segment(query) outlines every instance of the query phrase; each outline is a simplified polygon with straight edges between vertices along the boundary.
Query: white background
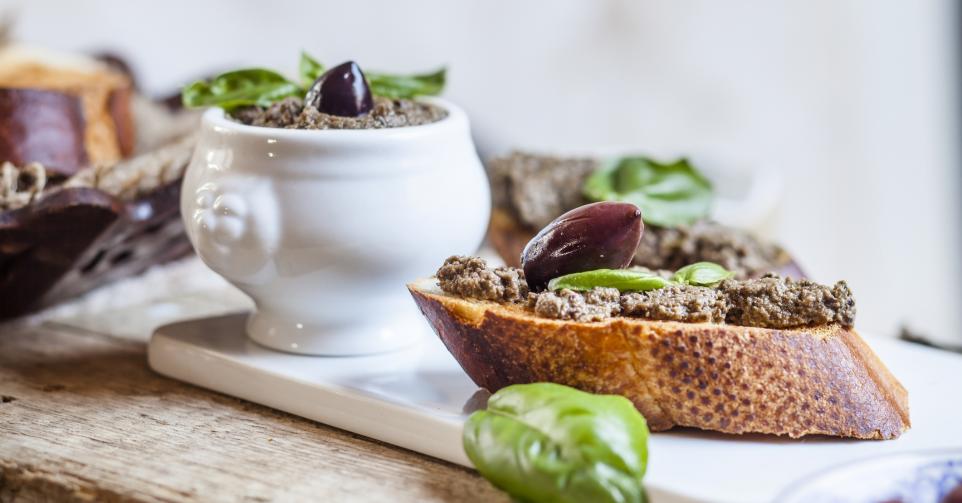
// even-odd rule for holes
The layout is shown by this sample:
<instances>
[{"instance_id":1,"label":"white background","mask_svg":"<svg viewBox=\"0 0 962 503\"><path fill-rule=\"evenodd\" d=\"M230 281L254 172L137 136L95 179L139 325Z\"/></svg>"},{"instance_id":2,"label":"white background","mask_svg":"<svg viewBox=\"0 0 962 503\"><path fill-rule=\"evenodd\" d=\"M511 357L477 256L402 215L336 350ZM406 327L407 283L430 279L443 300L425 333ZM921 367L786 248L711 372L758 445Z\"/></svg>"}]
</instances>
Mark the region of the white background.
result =
<instances>
[{"instance_id":1,"label":"white background","mask_svg":"<svg viewBox=\"0 0 962 503\"><path fill-rule=\"evenodd\" d=\"M877 1L590 1L586 0L388 1L107 1L4 0L2 10L16 13L16 34L21 40L62 49L117 49L134 60L145 88L158 94L213 70L253 64L294 71L299 50L308 49L330 65L353 58L367 68L413 72L448 64L450 80L447 96L463 105L471 116L480 147L486 154L512 148L582 150L626 146L661 155L689 154L778 173L786 189L769 232L791 249L818 280L848 279L859 301L858 325L864 330L892 336L903 323L937 338L962 340L962 294L960 181L954 39L955 9L949 0Z\"/></svg>"}]
</instances>

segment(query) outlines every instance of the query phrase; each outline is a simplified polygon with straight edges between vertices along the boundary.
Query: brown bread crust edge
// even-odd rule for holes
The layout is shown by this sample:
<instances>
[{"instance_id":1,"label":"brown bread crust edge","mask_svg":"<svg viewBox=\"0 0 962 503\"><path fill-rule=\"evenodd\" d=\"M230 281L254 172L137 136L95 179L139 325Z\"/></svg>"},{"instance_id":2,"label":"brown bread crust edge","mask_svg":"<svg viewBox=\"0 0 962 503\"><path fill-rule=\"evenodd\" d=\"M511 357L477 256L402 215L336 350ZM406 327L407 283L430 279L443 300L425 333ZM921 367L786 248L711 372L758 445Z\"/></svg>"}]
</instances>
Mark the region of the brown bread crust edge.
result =
<instances>
[{"instance_id":1,"label":"brown bread crust edge","mask_svg":"<svg viewBox=\"0 0 962 503\"><path fill-rule=\"evenodd\" d=\"M893 439L910 427L907 392L854 330L831 326L808 329L780 330L701 323L658 322L625 318L595 323L576 323L540 318L519 307L459 298L441 293L434 279L423 279L407 285L416 302L449 351L476 384L493 392L509 384L550 381L593 392L627 396L646 418L653 432L684 426L735 434L760 433L797 437L818 434L865 439Z\"/></svg>"}]
</instances>

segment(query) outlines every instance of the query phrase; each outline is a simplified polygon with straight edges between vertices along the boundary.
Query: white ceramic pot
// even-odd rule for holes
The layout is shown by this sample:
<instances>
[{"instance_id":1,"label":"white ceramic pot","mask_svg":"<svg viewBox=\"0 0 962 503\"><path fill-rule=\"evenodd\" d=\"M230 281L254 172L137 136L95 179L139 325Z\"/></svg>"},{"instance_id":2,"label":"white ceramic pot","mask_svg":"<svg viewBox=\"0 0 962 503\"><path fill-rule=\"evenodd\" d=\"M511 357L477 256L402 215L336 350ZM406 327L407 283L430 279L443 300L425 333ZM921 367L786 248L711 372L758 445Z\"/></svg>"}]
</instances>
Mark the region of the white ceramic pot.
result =
<instances>
[{"instance_id":1,"label":"white ceramic pot","mask_svg":"<svg viewBox=\"0 0 962 503\"><path fill-rule=\"evenodd\" d=\"M470 136L468 120L462 110L446 101L433 99L450 114L436 123L411 127L362 130L294 130L248 126L227 119L221 109L210 109L204 114L199 142L185 175L181 206L190 240L203 262L254 299L257 308L248 321L248 336L262 345L289 352L329 355L369 354L393 350L410 344L425 325L404 287L407 281L433 273L448 255L474 253L481 240L489 218L490 204L488 184Z\"/></svg>"}]
</instances>

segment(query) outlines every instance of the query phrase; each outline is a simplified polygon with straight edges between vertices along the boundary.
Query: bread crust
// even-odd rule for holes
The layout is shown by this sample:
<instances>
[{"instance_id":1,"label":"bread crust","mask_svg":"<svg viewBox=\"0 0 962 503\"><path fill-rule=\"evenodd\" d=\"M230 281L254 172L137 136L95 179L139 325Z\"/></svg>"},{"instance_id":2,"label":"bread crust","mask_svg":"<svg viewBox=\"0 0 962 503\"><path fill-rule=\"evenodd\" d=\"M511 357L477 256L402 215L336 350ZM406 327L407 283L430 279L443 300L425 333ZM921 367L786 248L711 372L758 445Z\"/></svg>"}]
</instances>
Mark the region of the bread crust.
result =
<instances>
[{"instance_id":1,"label":"bread crust","mask_svg":"<svg viewBox=\"0 0 962 503\"><path fill-rule=\"evenodd\" d=\"M683 426L735 434L760 433L797 437L818 434L865 439L894 439L910 427L907 392L856 333L836 325L807 329L781 330L702 323L661 322L619 317L604 322L581 323L540 318L521 307L460 298L442 293L433 278L408 284L412 296L444 344L476 384L493 392L511 384L547 381L564 384L594 393L617 394L628 397L645 417L653 432Z\"/></svg>"}]
</instances>

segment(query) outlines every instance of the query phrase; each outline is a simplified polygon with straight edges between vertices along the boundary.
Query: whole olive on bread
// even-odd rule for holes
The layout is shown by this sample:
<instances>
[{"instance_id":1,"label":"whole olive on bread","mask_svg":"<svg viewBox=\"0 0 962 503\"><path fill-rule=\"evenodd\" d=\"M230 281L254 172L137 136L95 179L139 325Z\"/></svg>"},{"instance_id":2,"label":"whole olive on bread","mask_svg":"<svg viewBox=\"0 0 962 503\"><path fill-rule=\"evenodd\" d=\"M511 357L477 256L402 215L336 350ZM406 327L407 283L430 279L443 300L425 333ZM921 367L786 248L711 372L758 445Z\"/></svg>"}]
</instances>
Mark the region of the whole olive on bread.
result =
<instances>
[{"instance_id":1,"label":"whole olive on bread","mask_svg":"<svg viewBox=\"0 0 962 503\"><path fill-rule=\"evenodd\" d=\"M641 210L633 204L620 202L599 202L582 206L565 213L547 225L527 245L522 252L521 262L529 288L533 291L542 291L551 279L570 273L598 269L619 269L630 265L644 230Z\"/></svg>"}]
</instances>

